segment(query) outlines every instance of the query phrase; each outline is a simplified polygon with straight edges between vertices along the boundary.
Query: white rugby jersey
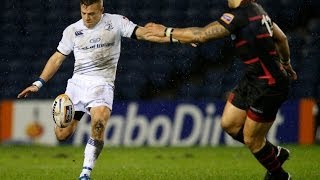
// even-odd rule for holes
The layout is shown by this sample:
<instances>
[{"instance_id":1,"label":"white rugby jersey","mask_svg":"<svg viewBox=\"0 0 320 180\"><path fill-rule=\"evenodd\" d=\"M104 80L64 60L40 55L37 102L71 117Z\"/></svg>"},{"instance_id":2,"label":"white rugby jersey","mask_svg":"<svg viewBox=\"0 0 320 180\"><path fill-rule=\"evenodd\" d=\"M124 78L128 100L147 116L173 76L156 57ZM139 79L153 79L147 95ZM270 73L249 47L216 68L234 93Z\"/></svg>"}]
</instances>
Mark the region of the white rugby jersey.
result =
<instances>
[{"instance_id":1,"label":"white rugby jersey","mask_svg":"<svg viewBox=\"0 0 320 180\"><path fill-rule=\"evenodd\" d=\"M134 29L137 25L130 21L126 17L119 15L105 13L97 25L93 29L88 29L84 24L82 19L66 28L63 33L63 36L57 48L58 51L65 55L69 55L73 50L75 59L74 71L74 75L79 75L96 76L104 78L108 82L113 84L115 79L117 66L120 55L121 41L121 37L131 37Z\"/></svg>"}]
</instances>

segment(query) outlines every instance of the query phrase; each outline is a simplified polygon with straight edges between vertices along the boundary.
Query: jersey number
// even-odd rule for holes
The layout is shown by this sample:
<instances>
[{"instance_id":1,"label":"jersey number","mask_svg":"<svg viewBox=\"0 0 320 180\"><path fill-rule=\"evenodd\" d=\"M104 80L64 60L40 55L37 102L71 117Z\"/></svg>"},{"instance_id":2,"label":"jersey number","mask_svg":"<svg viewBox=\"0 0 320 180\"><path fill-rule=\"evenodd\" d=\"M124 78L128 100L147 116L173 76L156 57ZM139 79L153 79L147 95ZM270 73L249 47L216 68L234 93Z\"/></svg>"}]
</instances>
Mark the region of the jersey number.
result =
<instances>
[{"instance_id":1,"label":"jersey number","mask_svg":"<svg viewBox=\"0 0 320 180\"><path fill-rule=\"evenodd\" d=\"M273 36L272 23L272 22L269 16L265 15L263 15L263 17L261 21L262 21L262 25L265 25L271 37Z\"/></svg>"}]
</instances>

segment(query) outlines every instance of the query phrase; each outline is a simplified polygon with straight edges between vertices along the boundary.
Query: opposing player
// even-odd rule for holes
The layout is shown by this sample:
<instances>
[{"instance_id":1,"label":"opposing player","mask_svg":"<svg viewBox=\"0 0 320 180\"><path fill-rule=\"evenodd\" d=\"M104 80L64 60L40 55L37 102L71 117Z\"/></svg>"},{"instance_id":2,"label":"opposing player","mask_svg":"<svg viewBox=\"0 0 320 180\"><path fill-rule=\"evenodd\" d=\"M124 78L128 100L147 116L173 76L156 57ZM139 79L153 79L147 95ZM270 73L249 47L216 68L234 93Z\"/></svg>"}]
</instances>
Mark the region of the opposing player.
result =
<instances>
[{"instance_id":1,"label":"opposing player","mask_svg":"<svg viewBox=\"0 0 320 180\"><path fill-rule=\"evenodd\" d=\"M285 35L281 29L270 18L263 8L253 0L228 0L229 11L223 14L220 19L203 27L177 28L168 28L159 24L150 23L145 26L153 32L150 35L162 37L169 37L171 42L202 43L231 35L236 50L240 58L246 66L244 77L232 91L224 110L222 117L222 128L235 139L243 143L247 146L258 161L266 168L268 172L265 179L291 179L290 174L285 171L282 167L283 162L288 159L289 151L283 148L274 146L269 142L265 138L276 117L277 112L282 103L287 99L289 87L289 79L297 80L297 76L290 63L290 55L289 46Z\"/></svg>"},{"instance_id":2,"label":"opposing player","mask_svg":"<svg viewBox=\"0 0 320 180\"><path fill-rule=\"evenodd\" d=\"M73 51L75 60L73 77L69 79L65 93L70 97L74 104L76 112L74 119L68 127L64 128L55 127L54 131L58 140L64 141L74 133L79 121L85 112L91 115L91 136L88 140L84 153L83 169L80 175L79 179L90 179L90 174L101 151L104 145L104 136L106 125L111 113L114 94L114 84L118 60L120 55L120 49L121 37L125 37L134 39L161 42L161 38L153 37L146 37L146 28L138 26L123 16L119 15L104 13L103 0L80 0L81 15L82 19L66 28L63 33L63 36L57 48L57 50L49 59L38 80L21 92L17 98L27 97L31 93L37 92L46 82L52 78L68 55Z\"/></svg>"}]
</instances>

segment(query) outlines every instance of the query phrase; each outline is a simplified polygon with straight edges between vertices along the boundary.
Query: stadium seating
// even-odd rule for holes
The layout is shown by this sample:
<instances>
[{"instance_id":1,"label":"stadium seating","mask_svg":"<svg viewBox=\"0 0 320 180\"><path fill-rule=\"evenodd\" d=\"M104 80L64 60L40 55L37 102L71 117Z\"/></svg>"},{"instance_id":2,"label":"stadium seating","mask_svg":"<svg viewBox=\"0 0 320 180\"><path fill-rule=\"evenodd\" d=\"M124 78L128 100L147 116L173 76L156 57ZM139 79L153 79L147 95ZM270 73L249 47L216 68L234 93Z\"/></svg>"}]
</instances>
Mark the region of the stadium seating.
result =
<instances>
[{"instance_id":1,"label":"stadium seating","mask_svg":"<svg viewBox=\"0 0 320 180\"><path fill-rule=\"evenodd\" d=\"M157 98L159 92L172 93L168 98L196 100L203 99L224 98L225 93L232 88L241 76L243 66L237 61L232 62L228 67L220 65L226 60L229 50L224 48L229 46L230 42L224 41L210 43L201 46L197 49L187 45L165 44L155 44L126 39L122 40L122 52L118 66L115 95L116 99L129 100L137 100L145 98ZM3 34L1 38L3 43L0 48L1 60L1 74L0 85L9 83L11 90L1 90L0 99L9 98L15 98L17 93L24 87L32 82L38 76L50 55L55 51L65 27L70 24L80 19L79 4L78 0L65 1L31 0L26 1L10 0L3 3L4 9L1 13L3 24L0 28ZM287 0L275 1L267 0L261 2L274 20L282 27L288 36L292 57L292 64L299 74L300 80L292 84L292 98L309 97L320 97L319 72L320 67L319 56L320 23L319 14L319 1L314 0L307 3L300 0L295 1ZM169 26L185 27L190 26L203 26L220 17L227 5L227 1L215 0L205 0L200 2L196 0L168 0L158 1L136 0L107 0L105 4L105 11L124 15L137 24L142 25L150 21L163 23ZM72 73L74 60L71 54L58 73L35 98L50 98L64 91L66 82Z\"/></svg>"}]
</instances>

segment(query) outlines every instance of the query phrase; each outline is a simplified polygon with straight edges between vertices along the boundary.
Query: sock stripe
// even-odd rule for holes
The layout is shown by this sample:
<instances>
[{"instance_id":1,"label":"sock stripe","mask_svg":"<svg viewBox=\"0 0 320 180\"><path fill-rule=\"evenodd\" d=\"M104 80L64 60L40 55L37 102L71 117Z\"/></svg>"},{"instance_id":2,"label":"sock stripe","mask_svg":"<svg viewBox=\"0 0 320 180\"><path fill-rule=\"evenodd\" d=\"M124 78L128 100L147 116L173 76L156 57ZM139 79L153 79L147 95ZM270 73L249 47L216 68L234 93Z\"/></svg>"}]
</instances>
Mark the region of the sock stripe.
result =
<instances>
[{"instance_id":1,"label":"sock stripe","mask_svg":"<svg viewBox=\"0 0 320 180\"><path fill-rule=\"evenodd\" d=\"M278 161L275 161L278 159L275 159L277 158L273 159L274 160L270 162L266 165L270 166L274 163Z\"/></svg>"},{"instance_id":2,"label":"sock stripe","mask_svg":"<svg viewBox=\"0 0 320 180\"><path fill-rule=\"evenodd\" d=\"M86 169L92 171L92 168L88 167L84 166L86 167L83 167L83 169Z\"/></svg>"},{"instance_id":3,"label":"sock stripe","mask_svg":"<svg viewBox=\"0 0 320 180\"><path fill-rule=\"evenodd\" d=\"M270 171L271 172L277 171L281 166L281 164L277 159L273 159L275 160L270 163L266 165L268 166L266 167L270 167L271 168Z\"/></svg>"},{"instance_id":4,"label":"sock stripe","mask_svg":"<svg viewBox=\"0 0 320 180\"><path fill-rule=\"evenodd\" d=\"M271 152L272 153L270 153L263 158L260 159L260 161L267 169L271 172L278 170L280 166L280 162L277 159L274 152L274 151L273 147Z\"/></svg>"},{"instance_id":5,"label":"sock stripe","mask_svg":"<svg viewBox=\"0 0 320 180\"><path fill-rule=\"evenodd\" d=\"M89 138L87 142L87 144L90 144L91 145L99 148L104 146L104 142L102 141L94 140L93 138Z\"/></svg>"},{"instance_id":6,"label":"sock stripe","mask_svg":"<svg viewBox=\"0 0 320 180\"><path fill-rule=\"evenodd\" d=\"M271 143L266 143L264 147L258 152L254 154L256 158L270 173L277 172L282 170L281 164L277 158L277 153L275 149Z\"/></svg>"},{"instance_id":7,"label":"sock stripe","mask_svg":"<svg viewBox=\"0 0 320 180\"><path fill-rule=\"evenodd\" d=\"M266 157L261 157L260 160L261 161L263 162L269 159L270 158L274 157L274 150L273 147L271 153L265 156Z\"/></svg>"},{"instance_id":8,"label":"sock stripe","mask_svg":"<svg viewBox=\"0 0 320 180\"><path fill-rule=\"evenodd\" d=\"M87 142L89 144L93 146L95 146L95 140L93 138L89 138Z\"/></svg>"},{"instance_id":9,"label":"sock stripe","mask_svg":"<svg viewBox=\"0 0 320 180\"><path fill-rule=\"evenodd\" d=\"M273 167L270 171L271 172L277 171L281 166L282 165L278 162L277 166Z\"/></svg>"}]
</instances>

